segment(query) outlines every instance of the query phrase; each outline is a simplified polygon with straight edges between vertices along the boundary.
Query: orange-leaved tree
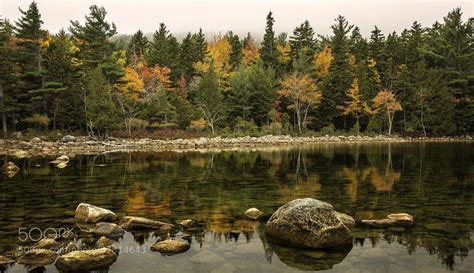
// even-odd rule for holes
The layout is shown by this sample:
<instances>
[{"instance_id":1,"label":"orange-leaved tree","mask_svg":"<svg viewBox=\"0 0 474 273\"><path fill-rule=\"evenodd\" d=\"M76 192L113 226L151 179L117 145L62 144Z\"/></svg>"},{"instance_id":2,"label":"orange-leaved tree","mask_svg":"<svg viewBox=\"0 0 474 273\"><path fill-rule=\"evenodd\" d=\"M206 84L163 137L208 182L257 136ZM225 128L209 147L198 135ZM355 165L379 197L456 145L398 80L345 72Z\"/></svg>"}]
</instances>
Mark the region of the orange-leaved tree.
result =
<instances>
[{"instance_id":1,"label":"orange-leaved tree","mask_svg":"<svg viewBox=\"0 0 474 273\"><path fill-rule=\"evenodd\" d=\"M343 115L353 115L356 119L356 126L357 134L359 134L359 122L360 116L371 112L371 111L366 102L363 101L360 93L359 82L357 78L354 78L353 82L352 82L351 86L345 93L349 100L344 102L345 106L343 109Z\"/></svg>"},{"instance_id":2,"label":"orange-leaved tree","mask_svg":"<svg viewBox=\"0 0 474 273\"><path fill-rule=\"evenodd\" d=\"M322 95L318 90L317 86L308 75L301 75L297 73L293 73L284 77L284 78L281 82L281 88L278 92L282 95L288 98L291 101L291 105L287 108L294 110L296 114L297 118L297 122L299 133L302 133L306 125L307 117L308 113L311 108L316 106L320 103Z\"/></svg>"},{"instance_id":3,"label":"orange-leaved tree","mask_svg":"<svg viewBox=\"0 0 474 273\"><path fill-rule=\"evenodd\" d=\"M392 128L394 116L396 111L401 111L402 107L400 103L396 100L395 95L391 90L385 89L380 91L374 98L373 101L373 108L372 113L376 113L382 110L386 113L388 120L389 125L389 129L388 133L390 136Z\"/></svg>"}]
</instances>

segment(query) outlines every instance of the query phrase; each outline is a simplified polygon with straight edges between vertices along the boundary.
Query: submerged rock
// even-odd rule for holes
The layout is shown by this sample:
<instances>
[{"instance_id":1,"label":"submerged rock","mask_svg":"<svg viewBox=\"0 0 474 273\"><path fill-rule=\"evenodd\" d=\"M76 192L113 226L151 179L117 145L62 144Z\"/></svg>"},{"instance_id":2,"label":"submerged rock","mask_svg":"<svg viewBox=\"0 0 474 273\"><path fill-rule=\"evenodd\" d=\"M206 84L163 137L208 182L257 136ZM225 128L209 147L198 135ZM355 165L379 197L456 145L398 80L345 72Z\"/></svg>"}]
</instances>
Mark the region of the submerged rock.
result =
<instances>
[{"instance_id":1,"label":"submerged rock","mask_svg":"<svg viewBox=\"0 0 474 273\"><path fill-rule=\"evenodd\" d=\"M96 248L100 248L109 247L113 245L116 242L106 237L102 236L97 240L96 245L95 243Z\"/></svg>"},{"instance_id":2,"label":"submerged rock","mask_svg":"<svg viewBox=\"0 0 474 273\"><path fill-rule=\"evenodd\" d=\"M405 213L394 213L396 214L391 214L387 215L387 218L391 220L395 221L396 224L405 225L410 225L414 224L414 219L412 215Z\"/></svg>"},{"instance_id":3,"label":"submerged rock","mask_svg":"<svg viewBox=\"0 0 474 273\"><path fill-rule=\"evenodd\" d=\"M34 248L39 249L44 249L57 250L61 245L60 243L53 239L47 238L45 238L34 244Z\"/></svg>"},{"instance_id":4,"label":"submerged rock","mask_svg":"<svg viewBox=\"0 0 474 273\"><path fill-rule=\"evenodd\" d=\"M345 225L347 226L345 227L350 227L355 226L355 222L354 218L346 214L338 212L334 212L336 213L336 217Z\"/></svg>"},{"instance_id":5,"label":"submerged rock","mask_svg":"<svg viewBox=\"0 0 474 273\"><path fill-rule=\"evenodd\" d=\"M251 208L247 210L246 210L244 214L248 217L255 220L259 218L263 213L259 210L256 208Z\"/></svg>"},{"instance_id":6,"label":"submerged rock","mask_svg":"<svg viewBox=\"0 0 474 273\"><path fill-rule=\"evenodd\" d=\"M96 250L74 251L59 257L55 265L59 272L87 272L99 269L106 268L110 267L117 259L117 254L112 250L108 248L101 248Z\"/></svg>"},{"instance_id":7,"label":"submerged rock","mask_svg":"<svg viewBox=\"0 0 474 273\"><path fill-rule=\"evenodd\" d=\"M197 263L205 264L209 264L223 262L225 261L225 258L209 250L204 250L195 255L190 258L190 261Z\"/></svg>"},{"instance_id":8,"label":"submerged rock","mask_svg":"<svg viewBox=\"0 0 474 273\"><path fill-rule=\"evenodd\" d=\"M414 223L414 217L406 213L396 213L394 214L389 214L386 218L382 219L361 220L361 224L365 226L372 227L393 227L391 226L407 227L412 226Z\"/></svg>"},{"instance_id":9,"label":"submerged rock","mask_svg":"<svg viewBox=\"0 0 474 273\"><path fill-rule=\"evenodd\" d=\"M22 256L18 259L18 263L28 266L43 266L48 265L54 263L58 255L57 253L51 250L41 249L34 249L27 252Z\"/></svg>"},{"instance_id":10,"label":"submerged rock","mask_svg":"<svg viewBox=\"0 0 474 273\"><path fill-rule=\"evenodd\" d=\"M168 223L152 220L147 218L130 216L127 216L123 217L119 224L123 229L128 230L141 230L158 229L162 228L164 226L169 226L173 227L173 225Z\"/></svg>"},{"instance_id":11,"label":"submerged rock","mask_svg":"<svg viewBox=\"0 0 474 273\"><path fill-rule=\"evenodd\" d=\"M157 251L163 254L168 255L173 255L185 252L186 251L190 248L190 244L184 241L172 240L165 240L156 243L149 248L153 251Z\"/></svg>"},{"instance_id":12,"label":"submerged rock","mask_svg":"<svg viewBox=\"0 0 474 273\"><path fill-rule=\"evenodd\" d=\"M76 209L75 214L75 218L87 223L95 223L103 221L109 221L113 222L113 221L117 220L117 215L113 212L109 210L88 204L84 203L80 203Z\"/></svg>"},{"instance_id":13,"label":"submerged rock","mask_svg":"<svg viewBox=\"0 0 474 273\"><path fill-rule=\"evenodd\" d=\"M281 262L291 267L304 271L316 271L327 270L333 268L333 266L342 262L348 254L353 247L350 245L341 249L325 250L317 250L297 249L275 244L270 243L270 246L273 252L277 255Z\"/></svg>"},{"instance_id":14,"label":"submerged rock","mask_svg":"<svg viewBox=\"0 0 474 273\"><path fill-rule=\"evenodd\" d=\"M279 208L271 217L266 224L266 234L268 239L276 243L299 248L314 248L318 249L344 247L352 244L352 235L348 228L337 217L332 205L312 198L306 198L293 200Z\"/></svg>"},{"instance_id":15,"label":"submerged rock","mask_svg":"<svg viewBox=\"0 0 474 273\"><path fill-rule=\"evenodd\" d=\"M94 232L96 235L110 237L114 238L121 237L125 232L121 227L114 223L100 222L98 224L97 222Z\"/></svg>"},{"instance_id":16,"label":"submerged rock","mask_svg":"<svg viewBox=\"0 0 474 273\"><path fill-rule=\"evenodd\" d=\"M12 162L9 162L5 164L1 167L2 172L7 176L9 177L13 177L14 175L20 171L20 169L16 164Z\"/></svg>"}]
</instances>

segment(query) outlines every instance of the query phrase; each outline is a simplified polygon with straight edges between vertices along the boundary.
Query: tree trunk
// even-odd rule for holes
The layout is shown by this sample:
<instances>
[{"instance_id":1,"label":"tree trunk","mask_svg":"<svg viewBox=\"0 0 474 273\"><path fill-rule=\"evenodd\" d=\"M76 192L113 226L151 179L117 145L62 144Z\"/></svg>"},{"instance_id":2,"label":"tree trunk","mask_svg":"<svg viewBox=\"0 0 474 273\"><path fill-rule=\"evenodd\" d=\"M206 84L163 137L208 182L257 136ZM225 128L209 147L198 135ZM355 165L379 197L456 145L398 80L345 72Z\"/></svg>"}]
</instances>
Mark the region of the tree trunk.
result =
<instances>
[{"instance_id":1,"label":"tree trunk","mask_svg":"<svg viewBox=\"0 0 474 273\"><path fill-rule=\"evenodd\" d=\"M391 134L392 127L393 117L390 113L391 112L387 112L389 125L388 135L392 135Z\"/></svg>"}]
</instances>

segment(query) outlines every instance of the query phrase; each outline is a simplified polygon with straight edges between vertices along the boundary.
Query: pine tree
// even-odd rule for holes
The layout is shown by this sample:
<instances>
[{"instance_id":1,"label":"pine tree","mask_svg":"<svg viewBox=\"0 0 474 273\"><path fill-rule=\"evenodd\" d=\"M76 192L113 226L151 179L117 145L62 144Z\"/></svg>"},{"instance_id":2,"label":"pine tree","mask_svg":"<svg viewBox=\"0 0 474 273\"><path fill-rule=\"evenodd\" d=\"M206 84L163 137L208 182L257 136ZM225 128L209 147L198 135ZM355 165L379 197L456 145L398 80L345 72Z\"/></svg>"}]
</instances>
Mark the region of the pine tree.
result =
<instances>
[{"instance_id":1,"label":"pine tree","mask_svg":"<svg viewBox=\"0 0 474 273\"><path fill-rule=\"evenodd\" d=\"M113 129L118 128L119 122L117 118L120 113L112 100L112 94L108 86L108 82L98 66L87 75L86 88L88 91L86 99L87 109L87 116L88 124L91 134L103 139L107 137L109 132Z\"/></svg>"},{"instance_id":2,"label":"pine tree","mask_svg":"<svg viewBox=\"0 0 474 273\"><path fill-rule=\"evenodd\" d=\"M266 68L267 67L275 67L277 63L277 51L275 45L275 33L273 27L275 21L272 15L272 12L269 12L266 18L266 25L265 32L261 46L260 53L261 58Z\"/></svg>"},{"instance_id":3,"label":"pine tree","mask_svg":"<svg viewBox=\"0 0 474 273\"><path fill-rule=\"evenodd\" d=\"M13 126L15 124L14 120L17 114L20 110L16 100L17 94L15 85L18 80L18 70L13 57L15 52L13 32L13 27L6 19L0 19L0 112L2 127L2 134L6 137L8 130L8 118L10 118L10 122Z\"/></svg>"},{"instance_id":4,"label":"pine tree","mask_svg":"<svg viewBox=\"0 0 474 273\"><path fill-rule=\"evenodd\" d=\"M90 14L85 16L86 21L84 25L82 25L77 21L71 21L72 26L68 29L72 34L75 41L80 50L79 54L85 69L94 69L99 65L104 63L111 62L112 54L114 47L109 39L117 33L115 23L108 23L105 18L107 13L103 7L99 7L93 4L90 8Z\"/></svg>"},{"instance_id":5,"label":"pine tree","mask_svg":"<svg viewBox=\"0 0 474 273\"><path fill-rule=\"evenodd\" d=\"M290 37L291 52L291 56L295 59L299 58L302 53L312 57L314 54L316 46L315 33L308 20L306 20L293 30L293 36Z\"/></svg>"},{"instance_id":6,"label":"pine tree","mask_svg":"<svg viewBox=\"0 0 474 273\"><path fill-rule=\"evenodd\" d=\"M136 68L140 68L139 67L144 65L145 59L145 55L148 45L148 39L146 38L141 30L138 30L132 37L130 42L128 46L127 55L127 64L131 65Z\"/></svg>"},{"instance_id":7,"label":"pine tree","mask_svg":"<svg viewBox=\"0 0 474 273\"><path fill-rule=\"evenodd\" d=\"M32 2L29 6L28 10L24 11L20 9L22 16L15 24L15 33L18 40L17 44L19 48L15 55L20 69L20 79L21 77L20 87L21 91L17 96L19 106L22 110L19 117L22 119L33 114L31 112L45 114L46 110L46 102L43 96L46 92L43 88L45 71L43 67L43 62L44 42L47 37L47 33L41 27L43 23L36 2Z\"/></svg>"},{"instance_id":8,"label":"pine tree","mask_svg":"<svg viewBox=\"0 0 474 273\"><path fill-rule=\"evenodd\" d=\"M204 59L207 53L207 43L204 35L201 28L200 28L198 33L193 34L192 39L193 37L195 47L194 50L196 58L196 61L204 61Z\"/></svg>"},{"instance_id":9,"label":"pine tree","mask_svg":"<svg viewBox=\"0 0 474 273\"><path fill-rule=\"evenodd\" d=\"M220 89L219 84L218 77L214 69L214 66L211 64L207 71L200 80L193 94L193 99L196 105L198 106L207 122L207 123L211 130L212 134L216 133L215 132L216 123L224 118L224 114L223 95Z\"/></svg>"},{"instance_id":10,"label":"pine tree","mask_svg":"<svg viewBox=\"0 0 474 273\"><path fill-rule=\"evenodd\" d=\"M230 87L227 99L229 107L229 118L232 122L239 116L242 120L248 121L250 119L252 107L251 104L251 89L250 74L251 68L244 65L240 65L232 74L229 80L229 85Z\"/></svg>"},{"instance_id":11,"label":"pine tree","mask_svg":"<svg viewBox=\"0 0 474 273\"><path fill-rule=\"evenodd\" d=\"M275 72L271 67L265 68L265 67L262 61L259 61L251 68L249 77L251 86L250 87L251 98L250 96L251 116L252 118L259 127L268 123L269 123L269 112L274 108L273 105L277 95L275 90L276 84Z\"/></svg>"},{"instance_id":12,"label":"pine tree","mask_svg":"<svg viewBox=\"0 0 474 273\"><path fill-rule=\"evenodd\" d=\"M150 47L147 59L148 61L148 65L152 67L153 66L158 65L162 67L167 67L171 69L172 76L173 80L179 78L180 74L177 70L179 63L179 44L176 38L169 31L164 23L160 23L159 30L154 33L153 38L150 44Z\"/></svg>"},{"instance_id":13,"label":"pine tree","mask_svg":"<svg viewBox=\"0 0 474 273\"><path fill-rule=\"evenodd\" d=\"M376 25L371 34L369 45L369 57L375 61L375 67L378 73L381 77L381 84L383 88L388 88L389 84L389 80L387 76L387 70L388 70L386 62L387 58L385 54L385 37Z\"/></svg>"},{"instance_id":14,"label":"pine tree","mask_svg":"<svg viewBox=\"0 0 474 273\"><path fill-rule=\"evenodd\" d=\"M230 61L230 62L232 69L236 68L240 63L242 59L242 50L243 46L238 35L233 34L232 30L226 34L226 38L227 38L231 46Z\"/></svg>"},{"instance_id":15,"label":"pine tree","mask_svg":"<svg viewBox=\"0 0 474 273\"><path fill-rule=\"evenodd\" d=\"M337 22L331 27L333 31L333 36L331 40L331 48L334 59L332 60L328 75L322 84L322 101L320 109L319 119L322 121L322 125L327 125L332 123L336 128L345 128L345 120L341 115L340 109L343 105L346 90L348 90L352 83L352 77L353 73L352 68L349 62L349 48L348 33L350 33L353 27L347 21L343 16L338 16L335 21Z\"/></svg>"}]
</instances>

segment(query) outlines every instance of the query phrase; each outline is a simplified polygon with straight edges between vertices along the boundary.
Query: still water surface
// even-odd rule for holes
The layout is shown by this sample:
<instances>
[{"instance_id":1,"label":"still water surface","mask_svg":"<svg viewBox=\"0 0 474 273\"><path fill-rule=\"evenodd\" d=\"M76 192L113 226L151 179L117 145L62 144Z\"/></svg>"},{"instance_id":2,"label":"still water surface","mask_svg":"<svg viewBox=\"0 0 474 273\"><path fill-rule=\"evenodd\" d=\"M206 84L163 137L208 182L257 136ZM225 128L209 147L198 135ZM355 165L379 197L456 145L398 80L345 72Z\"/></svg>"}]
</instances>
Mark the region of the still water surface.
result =
<instances>
[{"instance_id":1,"label":"still water surface","mask_svg":"<svg viewBox=\"0 0 474 273\"><path fill-rule=\"evenodd\" d=\"M191 235L191 250L172 257L149 251L149 247L164 235L149 233L136 234L128 233L116 244L121 253L108 272L298 272L303 271L356 272L474 272L474 145L469 143L414 143L406 144L330 144L287 148L268 148L252 151L214 152L210 153L194 152L181 153L167 152L74 156L66 169L60 169L48 163L52 158L11 159L23 169L13 177L0 176L0 255L9 254L33 243L19 241L18 229L32 231L32 237L39 237L38 229L70 227L82 238L75 239L84 245L93 244L93 238L85 237L71 220L78 203L85 202L113 210L120 216L130 215L141 216L174 223L187 218L195 219L201 226L183 232ZM305 197L312 197L331 203L337 210L361 219L378 218L394 212L406 212L415 216L416 226L410 229L396 228L382 230L353 228L354 240L352 249L336 252L298 251L267 243L264 233L264 222L278 207L291 200ZM249 221L242 214L249 207L256 207L266 213L261 221ZM18 265L7 268L6 272L27 272L24 267ZM36 272L57 272L54 266L48 266ZM179 238L182 232L170 235Z\"/></svg>"}]
</instances>

